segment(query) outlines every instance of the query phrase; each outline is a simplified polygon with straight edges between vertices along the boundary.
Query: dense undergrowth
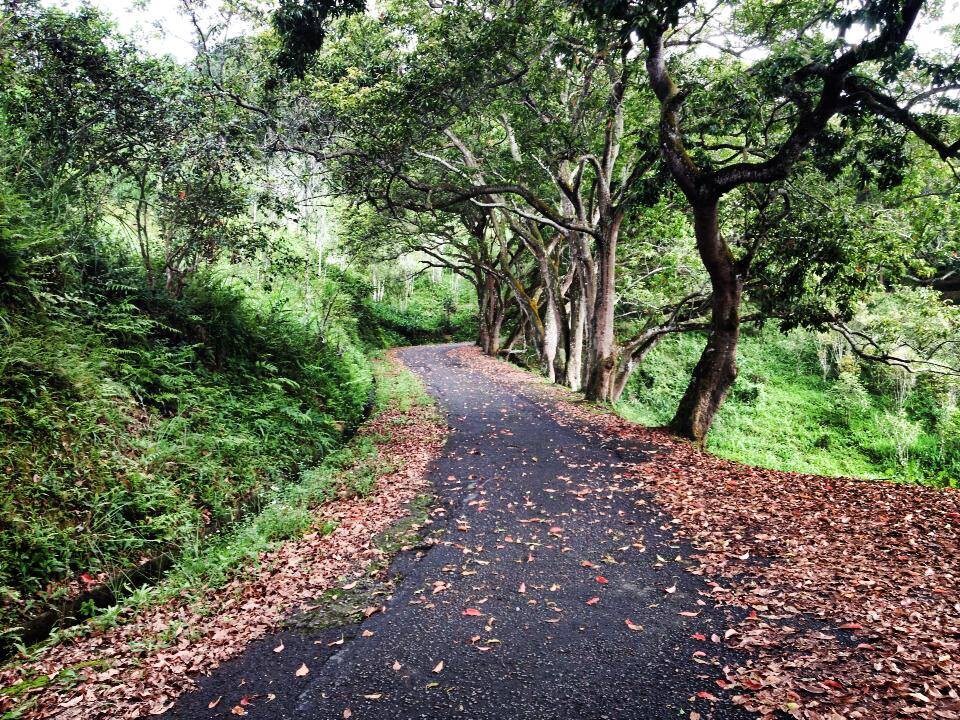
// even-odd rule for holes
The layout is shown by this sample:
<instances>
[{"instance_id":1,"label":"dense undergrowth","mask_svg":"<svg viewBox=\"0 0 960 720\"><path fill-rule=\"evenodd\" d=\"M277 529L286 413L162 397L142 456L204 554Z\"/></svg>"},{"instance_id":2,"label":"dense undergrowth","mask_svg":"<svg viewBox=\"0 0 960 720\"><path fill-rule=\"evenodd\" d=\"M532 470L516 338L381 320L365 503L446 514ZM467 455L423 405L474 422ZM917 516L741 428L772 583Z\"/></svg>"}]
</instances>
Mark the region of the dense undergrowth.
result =
<instances>
[{"instance_id":1,"label":"dense undergrowth","mask_svg":"<svg viewBox=\"0 0 960 720\"><path fill-rule=\"evenodd\" d=\"M104 582L120 597L131 569L163 557L163 566L197 551L205 537L260 509L279 488L310 484L319 464L362 419L374 389L368 352L381 347L464 335L451 317L469 326L469 314L452 314L424 305L423 297L444 295L424 286L402 303L372 302L370 285L353 271L296 262L287 276L252 280L244 266L216 265L192 277L178 297L148 287L144 270L102 223L76 223L73 211L53 216L51 202L30 204L11 184L0 191L0 247L5 272L0 317L0 463L3 470L0 504L4 525L0 540L0 623L7 645L45 609L61 607ZM80 609L81 616L95 611L91 604Z\"/></svg>"},{"instance_id":2,"label":"dense undergrowth","mask_svg":"<svg viewBox=\"0 0 960 720\"><path fill-rule=\"evenodd\" d=\"M182 547L170 570L162 580L135 590L114 605L94 612L90 625L92 629L103 629L120 623L139 609L151 606L175 596L202 598L205 591L222 586L280 542L297 537L311 529L324 536L336 528L336 522L328 521L318 524L316 512L321 505L344 495L366 497L374 488L379 477L397 469L379 460L378 447L392 440L388 435L361 432L332 450L321 460L297 473L262 490L256 511L228 523L206 537L197 537ZM369 398L371 414L376 416L391 409L406 413L413 405L428 408L433 405L421 383L409 372L372 353L369 365L374 380ZM88 628L66 630L61 636L86 632Z\"/></svg>"},{"instance_id":3,"label":"dense undergrowth","mask_svg":"<svg viewBox=\"0 0 960 720\"><path fill-rule=\"evenodd\" d=\"M2 462L5 469L1 511L8 525L0 549L4 562L0 577L5 593L5 619L30 616L34 602L47 603L77 590L63 580L79 575L81 584L92 584L118 569L176 549L255 507L265 489L303 473L336 446L344 427L359 422L370 388L370 373L360 346L346 342L330 343L281 305L260 306L228 283L210 277L194 283L177 303L130 293L84 302L73 312L10 317L0 359L2 370Z\"/></svg>"},{"instance_id":4,"label":"dense undergrowth","mask_svg":"<svg viewBox=\"0 0 960 720\"><path fill-rule=\"evenodd\" d=\"M469 341L475 339L477 330L475 300L466 289L450 282L436 281L425 275L418 276L410 283L397 283L382 300L374 300L370 282L355 272L331 270L346 301L343 308L351 317L358 336L365 345L375 347L388 347L444 341Z\"/></svg>"},{"instance_id":5,"label":"dense undergrowth","mask_svg":"<svg viewBox=\"0 0 960 720\"><path fill-rule=\"evenodd\" d=\"M437 319L370 303L362 281L334 269L319 282L322 300L312 307L296 295L252 290L233 278L211 274L196 279L178 301L140 291L130 271L112 266L77 301L59 311L5 312L5 341L0 347L0 461L5 472L0 507L6 525L0 544L4 628L16 628L38 612L104 580L122 586L124 570L162 554L181 556L207 534L259 509L264 498L281 487L310 482L320 462L362 418L373 388L367 353L377 347L414 340L442 339ZM112 288L96 297L92 288Z\"/></svg>"},{"instance_id":6,"label":"dense undergrowth","mask_svg":"<svg viewBox=\"0 0 960 720\"><path fill-rule=\"evenodd\" d=\"M708 439L707 448L721 456L764 467L817 474L876 477L956 486L960 480L960 414L956 406L956 390L948 380L932 375L911 375L885 365L856 363L839 348L806 331L795 331L785 336L771 329L745 335L741 348L739 377ZM631 420L655 426L668 424L700 352L703 340L695 336L679 336L664 341L634 374L618 410Z\"/></svg>"},{"instance_id":7,"label":"dense undergrowth","mask_svg":"<svg viewBox=\"0 0 960 720\"><path fill-rule=\"evenodd\" d=\"M376 379L370 416L348 441L299 479L266 492L261 509L186 549L163 579L140 588L85 623L58 631L45 642L22 650L14 661L0 667L0 717L8 719L51 715L83 719L94 717L139 717L162 714L177 696L192 688L191 677L241 653L250 642L273 630L311 630L357 619L383 587L381 573L391 556L415 540L431 501L425 471L442 444L446 426L419 380L397 361L374 352L370 364ZM265 695L251 694L240 702L240 710ZM215 701L226 713L234 703ZM344 576L355 578L344 590Z\"/></svg>"},{"instance_id":8,"label":"dense undergrowth","mask_svg":"<svg viewBox=\"0 0 960 720\"><path fill-rule=\"evenodd\" d=\"M426 311L370 302L369 285L355 275L335 268L291 290L262 288L226 272L199 275L178 299L146 291L139 273L117 256L79 270L85 275L82 290L54 306L44 302L28 310L4 308L4 341L0 347L0 462L5 470L0 508L6 526L0 542L3 627L12 633L39 612L103 581L122 587L125 570L163 554L179 557L209 533L261 508L263 498L281 487L308 481L321 461L361 419L373 388L368 353L378 347L450 337L458 328Z\"/></svg>"}]
</instances>

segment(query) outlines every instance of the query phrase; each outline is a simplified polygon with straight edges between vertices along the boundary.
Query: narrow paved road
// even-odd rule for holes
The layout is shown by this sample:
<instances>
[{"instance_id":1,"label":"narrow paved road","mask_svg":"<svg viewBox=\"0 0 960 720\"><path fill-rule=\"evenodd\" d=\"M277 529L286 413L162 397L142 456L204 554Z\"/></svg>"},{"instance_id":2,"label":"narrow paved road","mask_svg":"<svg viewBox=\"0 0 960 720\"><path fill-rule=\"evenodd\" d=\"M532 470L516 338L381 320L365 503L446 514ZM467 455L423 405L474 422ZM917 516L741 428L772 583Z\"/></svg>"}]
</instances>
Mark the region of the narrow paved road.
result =
<instances>
[{"instance_id":1,"label":"narrow paved road","mask_svg":"<svg viewBox=\"0 0 960 720\"><path fill-rule=\"evenodd\" d=\"M720 646L709 639L724 629L722 613L712 608L704 582L683 570L689 550L672 536L670 520L658 513L645 492L620 476L625 463L638 462L641 451L583 435L572 421L561 427L537 401L460 363L455 346L408 348L402 357L423 379L446 413L453 432L433 474L440 505L433 515L435 544L427 552L398 558L394 568L399 575L385 611L372 615L359 626L305 637L291 630L282 633L285 660L271 656L276 637L255 643L247 653L202 681L200 692L184 696L170 716L180 718L230 717L231 700L210 709L208 700L240 684L254 693L272 693L271 703L255 702L248 707L250 717L286 717L306 720L447 718L624 719L733 718L748 717L723 700L718 686ZM290 663L299 664L298 652L310 653L310 673L291 686Z\"/></svg>"}]
</instances>

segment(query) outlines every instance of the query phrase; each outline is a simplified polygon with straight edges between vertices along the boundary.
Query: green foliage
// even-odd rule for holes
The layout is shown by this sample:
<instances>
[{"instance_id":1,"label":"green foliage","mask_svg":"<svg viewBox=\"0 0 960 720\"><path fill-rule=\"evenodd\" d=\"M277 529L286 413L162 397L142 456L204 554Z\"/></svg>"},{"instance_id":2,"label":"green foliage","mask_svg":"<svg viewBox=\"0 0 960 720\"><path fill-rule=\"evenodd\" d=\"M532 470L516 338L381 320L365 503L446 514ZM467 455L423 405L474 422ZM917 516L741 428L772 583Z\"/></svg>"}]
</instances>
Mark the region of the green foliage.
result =
<instances>
[{"instance_id":1,"label":"green foliage","mask_svg":"<svg viewBox=\"0 0 960 720\"><path fill-rule=\"evenodd\" d=\"M949 379L926 376L903 393L900 402L892 388L903 377L886 365L858 364L841 345L799 329L784 335L770 329L744 336L741 348L740 374L708 440L707 448L721 456L765 467L818 474L881 477L956 486L960 478L960 454L956 386ZM665 340L636 372L618 409L627 417L646 424L662 425L668 422L701 350L702 338L690 335ZM839 347L840 359L832 363L825 358Z\"/></svg>"},{"instance_id":2,"label":"green foliage","mask_svg":"<svg viewBox=\"0 0 960 720\"><path fill-rule=\"evenodd\" d=\"M296 75L302 75L314 53L320 49L327 34L329 22L338 17L361 12L366 8L363 0L282 0L272 17L273 25L280 39L280 48L276 58L277 65L286 72Z\"/></svg>"},{"instance_id":3,"label":"green foliage","mask_svg":"<svg viewBox=\"0 0 960 720\"><path fill-rule=\"evenodd\" d=\"M466 296L467 289L460 284L451 284L448 277L437 282L424 275L419 276L411 283L386 281L382 299L374 300L373 284L355 271L344 271L331 267L327 271L347 297L347 313L354 319L358 335L364 344L372 349L403 345L459 340L473 340L476 332L475 299Z\"/></svg>"},{"instance_id":4,"label":"green foliage","mask_svg":"<svg viewBox=\"0 0 960 720\"><path fill-rule=\"evenodd\" d=\"M142 290L117 283L100 286L105 293L60 318L27 313L11 316L0 352L0 427L2 434L0 465L5 469L1 512L9 530L0 542L0 583L7 598L5 620L28 615L36 601L48 602L64 591L59 581L81 573L111 573L146 556L179 552L201 535L231 522L260 505L264 492L298 478L335 447L343 431L361 420L372 383L365 356L347 332L333 345L303 313L276 299L272 304L212 275L195 279L179 300Z\"/></svg>"},{"instance_id":5,"label":"green foliage","mask_svg":"<svg viewBox=\"0 0 960 720\"><path fill-rule=\"evenodd\" d=\"M6 113L0 103L0 326L4 323L6 308L13 304L34 305L44 300L61 302L63 292L70 289L76 280L74 269L74 253L66 238L83 234L83 221L70 211L70 197L57 187L37 187L25 177L25 146L6 120Z\"/></svg>"},{"instance_id":6,"label":"green foliage","mask_svg":"<svg viewBox=\"0 0 960 720\"><path fill-rule=\"evenodd\" d=\"M456 298L450 288L440 283L435 284L424 278L418 278L414 285L409 299L404 302L389 301L372 304L372 310L378 324L396 335L390 345L417 344L455 340L473 340L477 334L473 299Z\"/></svg>"},{"instance_id":7,"label":"green foliage","mask_svg":"<svg viewBox=\"0 0 960 720\"><path fill-rule=\"evenodd\" d=\"M264 128L259 119L242 114L218 89L218 80L164 58L150 58L114 29L108 19L88 6L71 13L30 2L5 6L0 24L0 42L5 48L0 89L0 117L10 124L9 136L0 137L0 160L25 197L38 198L71 216L82 230L63 244L69 250L108 215L133 235L151 289L162 282L168 293L177 297L192 275L228 256L232 262L248 259L271 244L277 224L289 206L278 198L266 178L261 144Z\"/></svg>"},{"instance_id":8,"label":"green foliage","mask_svg":"<svg viewBox=\"0 0 960 720\"><path fill-rule=\"evenodd\" d=\"M176 596L201 598L204 590L223 585L251 566L262 552L268 551L284 540L297 537L308 531L328 534L337 528L333 520L317 524L316 510L319 506L346 493L367 494L379 478L395 469L379 461L378 446L391 440L389 435L360 435L354 437L313 466L305 468L298 476L272 486L264 492L258 510L205 535L197 535L186 543L169 573L162 580L134 591L114 607L98 610L92 621L92 627L107 627L118 623L131 609L151 605ZM392 408L403 410L413 404L428 406L432 404L421 382L408 371L381 372L387 366L376 360L372 365L376 376L376 413ZM64 633L85 631L81 628Z\"/></svg>"}]
</instances>

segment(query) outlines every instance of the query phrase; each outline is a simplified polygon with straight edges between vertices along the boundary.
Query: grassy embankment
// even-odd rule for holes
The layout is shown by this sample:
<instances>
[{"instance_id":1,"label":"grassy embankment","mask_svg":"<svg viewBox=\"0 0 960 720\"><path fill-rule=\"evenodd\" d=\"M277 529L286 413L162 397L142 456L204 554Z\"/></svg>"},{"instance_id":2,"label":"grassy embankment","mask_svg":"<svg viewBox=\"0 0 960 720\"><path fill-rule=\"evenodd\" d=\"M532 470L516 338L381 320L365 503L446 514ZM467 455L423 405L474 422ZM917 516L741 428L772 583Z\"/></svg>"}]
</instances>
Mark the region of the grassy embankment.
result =
<instances>
[{"instance_id":1,"label":"grassy embankment","mask_svg":"<svg viewBox=\"0 0 960 720\"><path fill-rule=\"evenodd\" d=\"M210 543L214 537L255 515L264 526L253 535L273 538L294 531L302 521L304 509L322 490L317 468L338 466L350 459L334 455L329 466L323 463L363 417L374 384L368 353L377 347L436 336L451 325L427 314L415 314L370 302L368 285L334 269L306 291L274 292L223 274L197 278L177 301L145 290L139 272L116 262L86 266L82 290L73 297L26 307L9 306L2 315L4 340L0 348L0 467L4 468L0 512L5 527L0 542L0 629L5 645L45 630L38 618L66 613L83 618L180 562L185 572L215 572L221 561ZM277 513L276 498L288 495L301 510ZM234 545L241 556L258 546Z\"/></svg>"},{"instance_id":2,"label":"grassy embankment","mask_svg":"<svg viewBox=\"0 0 960 720\"><path fill-rule=\"evenodd\" d=\"M827 475L873 477L947 485L960 484L960 415L956 407L956 392L947 381L933 377L905 377L882 365L859 366L847 359L837 368L823 362L825 349L812 334L798 330L785 336L771 329L746 335L741 345L739 378L709 437L707 448L720 456L763 467ZM632 379L618 410L629 419L655 427L669 422L703 343L693 335L665 340L648 358Z\"/></svg>"}]
</instances>

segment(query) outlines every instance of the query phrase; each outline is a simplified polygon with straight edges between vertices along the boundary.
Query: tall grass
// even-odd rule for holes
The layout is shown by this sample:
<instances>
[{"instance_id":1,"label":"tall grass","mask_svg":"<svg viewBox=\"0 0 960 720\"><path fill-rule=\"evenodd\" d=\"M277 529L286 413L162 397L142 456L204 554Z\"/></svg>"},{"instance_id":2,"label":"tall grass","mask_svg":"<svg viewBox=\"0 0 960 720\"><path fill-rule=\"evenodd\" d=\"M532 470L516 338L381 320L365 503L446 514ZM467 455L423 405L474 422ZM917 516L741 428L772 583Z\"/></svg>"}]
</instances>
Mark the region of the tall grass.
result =
<instances>
[{"instance_id":1,"label":"tall grass","mask_svg":"<svg viewBox=\"0 0 960 720\"><path fill-rule=\"evenodd\" d=\"M879 365L862 366L848 360L842 367L824 366L816 335L800 330L784 335L771 329L745 334L739 353L740 375L708 438L708 449L721 456L764 467L821 474L885 478L945 485L960 485L960 420L956 408L956 388L949 381L928 376L898 392L894 387L899 381L896 371ZM702 339L691 335L666 339L635 373L618 408L627 418L656 427L668 423L702 348Z\"/></svg>"}]
</instances>

